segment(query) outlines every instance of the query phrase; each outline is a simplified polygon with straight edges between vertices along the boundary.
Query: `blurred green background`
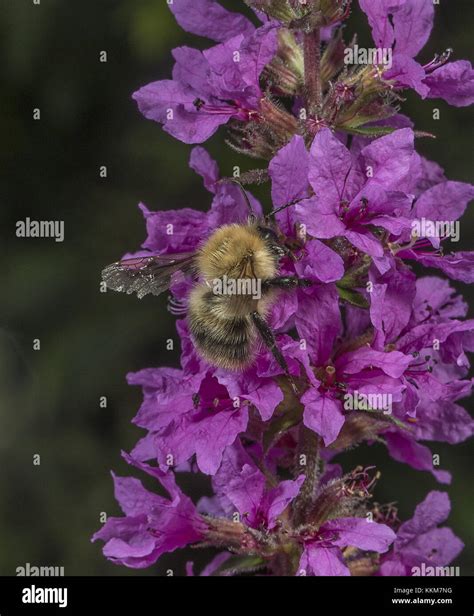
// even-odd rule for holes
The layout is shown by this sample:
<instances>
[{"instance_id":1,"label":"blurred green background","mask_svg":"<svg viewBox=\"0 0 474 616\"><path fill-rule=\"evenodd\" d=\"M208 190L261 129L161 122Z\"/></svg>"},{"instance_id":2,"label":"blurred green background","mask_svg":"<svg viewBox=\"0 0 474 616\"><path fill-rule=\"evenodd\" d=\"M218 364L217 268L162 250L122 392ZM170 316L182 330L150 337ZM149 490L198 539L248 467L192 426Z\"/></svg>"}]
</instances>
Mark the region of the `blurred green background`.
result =
<instances>
[{"instance_id":1,"label":"blurred green background","mask_svg":"<svg viewBox=\"0 0 474 616\"><path fill-rule=\"evenodd\" d=\"M120 459L120 449L130 450L142 432L129 423L139 407L142 392L125 384L125 373L146 367L177 364L177 354L166 351L166 338L175 337L174 318L166 311L166 297L144 299L98 292L101 266L138 247L145 237L144 224L136 205L143 200L151 209L208 208L211 199L187 165L191 147L176 141L139 115L130 94L143 84L171 75L170 49L181 44L205 46L209 43L180 31L164 0L42 0L38 7L30 0L0 0L1 91L0 96L0 224L2 243L2 294L0 309L0 574L11 575L24 563L64 566L66 575L124 574L128 571L104 560L98 544L90 544L90 536L99 526L99 512L117 515L109 469L126 475L130 470ZM450 179L472 181L472 111L452 108L441 101L422 101L410 95L402 109L416 120L417 128L437 134L438 140L419 140L419 151L443 165ZM449 490L453 504L450 523L467 545L458 562L464 575L474 574L472 479L472 449L469 444L453 447L434 444L431 449L441 455L441 467L453 472L453 483ZM375 495L379 502L398 500L401 517L407 517L430 489L440 488L432 477L391 461L382 446L359 449L348 456L346 464L377 463L383 474ZM435 33L420 57L427 62L435 52L454 46L456 59L470 57L474 8L470 1L442 1L437 10ZM15 222L26 218L65 221L65 241L15 238ZM246 170L252 163L225 147L223 130L206 145L227 175L236 163ZM203 561L196 551L190 550L166 557L153 569L129 573L137 575L163 574L169 567L182 576L186 559ZM359 44L371 45L365 19L355 10L347 31L359 31ZM472 209L461 224L461 248L468 249L474 229ZM182 481L194 496L208 487L204 480L187 476ZM473 301L473 291L458 283L457 288ZM41 108L41 122L32 121L32 109ZM99 166L108 166L108 178L99 178ZM434 122L431 110L439 107L442 119ZM108 63L99 63L99 51L107 51ZM108 408L99 408L100 396L108 396ZM41 454L41 466L33 466L33 454ZM41 351L32 350L35 338L41 340ZM241 2L222 2L240 9Z\"/></svg>"}]
</instances>

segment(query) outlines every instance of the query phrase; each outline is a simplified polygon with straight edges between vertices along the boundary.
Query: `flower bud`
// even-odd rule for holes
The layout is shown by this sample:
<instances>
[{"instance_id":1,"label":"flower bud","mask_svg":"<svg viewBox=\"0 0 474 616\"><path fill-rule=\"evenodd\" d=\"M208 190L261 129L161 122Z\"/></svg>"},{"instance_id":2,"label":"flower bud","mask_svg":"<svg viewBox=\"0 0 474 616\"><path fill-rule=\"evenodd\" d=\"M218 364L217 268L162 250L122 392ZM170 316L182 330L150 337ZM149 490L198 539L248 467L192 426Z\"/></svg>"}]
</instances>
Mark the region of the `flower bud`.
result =
<instances>
[{"instance_id":1,"label":"flower bud","mask_svg":"<svg viewBox=\"0 0 474 616\"><path fill-rule=\"evenodd\" d=\"M302 50L295 37L288 29L280 29L278 37L278 50L276 55L270 64L266 67L265 72L267 80L271 83L272 89L276 94L294 96L300 94L304 83L304 59Z\"/></svg>"},{"instance_id":2,"label":"flower bud","mask_svg":"<svg viewBox=\"0 0 474 616\"><path fill-rule=\"evenodd\" d=\"M278 20L283 23L289 23L294 17L294 12L292 9L291 3L286 0L245 0L246 4L256 11L261 11L269 17Z\"/></svg>"}]
</instances>

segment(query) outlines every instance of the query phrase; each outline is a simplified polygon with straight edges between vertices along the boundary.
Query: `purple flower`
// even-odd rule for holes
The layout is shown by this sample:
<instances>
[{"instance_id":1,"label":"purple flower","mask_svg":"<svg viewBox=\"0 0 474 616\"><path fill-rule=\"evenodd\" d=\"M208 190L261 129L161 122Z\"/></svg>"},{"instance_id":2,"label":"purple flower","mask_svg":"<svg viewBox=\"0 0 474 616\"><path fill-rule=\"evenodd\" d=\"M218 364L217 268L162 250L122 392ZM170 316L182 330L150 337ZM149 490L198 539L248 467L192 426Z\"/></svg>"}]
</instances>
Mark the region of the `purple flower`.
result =
<instances>
[{"instance_id":1,"label":"purple flower","mask_svg":"<svg viewBox=\"0 0 474 616\"><path fill-rule=\"evenodd\" d=\"M202 143L215 133L219 126L225 124L232 118L245 122L259 120L260 101L263 96L258 80L265 66L275 54L277 43L277 31L273 24L267 24L249 33L240 33L203 52L189 47L181 47L174 50L173 54L175 61L172 80L154 82L141 88L133 96L145 117L163 124L164 130L185 143ZM194 7L190 14L194 15Z\"/></svg>"},{"instance_id":2,"label":"purple flower","mask_svg":"<svg viewBox=\"0 0 474 616\"><path fill-rule=\"evenodd\" d=\"M399 190L407 179L413 154L413 132L407 127L374 141L363 148L359 156L355 156L327 129L321 130L316 136L311 147L308 178L315 195L301 202L295 207L296 215L311 236L318 238L344 237L357 249L373 257L382 257L384 253L380 240L373 234L373 227L378 226L397 236L410 226L409 214L411 205L410 197Z\"/></svg>"},{"instance_id":3,"label":"purple flower","mask_svg":"<svg viewBox=\"0 0 474 616\"><path fill-rule=\"evenodd\" d=\"M382 352L365 347L361 347L356 350L341 354L333 363L319 369L316 373L320 380L319 387L310 387L300 399L304 406L304 424L322 437L326 446L334 442L339 434L344 423L344 400L355 394L390 394L394 400L401 400L405 387L401 378L413 358L398 352ZM382 400L382 395L380 399L380 408L375 404L373 410L383 411Z\"/></svg>"},{"instance_id":4,"label":"purple flower","mask_svg":"<svg viewBox=\"0 0 474 616\"><path fill-rule=\"evenodd\" d=\"M207 528L205 521L199 514L190 499L183 494L176 484L172 473L164 473L160 470L141 463L126 455L125 460L158 480L162 487L168 492L169 498L165 498L146 490L138 479L131 478L121 478L114 475L115 495L125 516L121 518L110 517L102 528L93 536L93 542L99 539L105 542L103 550L105 556L114 563L133 568L143 568L154 564L161 555L201 540Z\"/></svg>"},{"instance_id":5,"label":"purple flower","mask_svg":"<svg viewBox=\"0 0 474 616\"><path fill-rule=\"evenodd\" d=\"M365 518L338 518L324 523L320 528L316 536L306 541L304 545L304 549L299 566L299 575L332 576L350 576L350 570L344 561L341 548L352 546L364 551L371 551L379 553L385 553L395 539L396 535L388 526L371 521Z\"/></svg>"},{"instance_id":6,"label":"purple flower","mask_svg":"<svg viewBox=\"0 0 474 616\"><path fill-rule=\"evenodd\" d=\"M208 474L214 474L220 465L225 448L233 443L238 435L246 430L248 419L248 407L236 399L231 398L226 388L210 373L198 375L193 380L197 385L192 395L183 400L181 393L182 386L179 382L170 399L174 410L168 414L166 406L162 415L160 400L163 389L154 390L153 395L157 401L155 414L144 418L142 413L135 420L140 426L149 430L148 435L141 439L131 454L139 460L157 459L163 469L184 463L196 454L197 464L201 471ZM132 382L139 383L140 379L132 376ZM149 382L145 381L145 390L149 390L150 386ZM156 377L152 372L151 378L156 381ZM186 379L182 373L182 383Z\"/></svg>"},{"instance_id":7,"label":"purple flower","mask_svg":"<svg viewBox=\"0 0 474 616\"><path fill-rule=\"evenodd\" d=\"M283 480L273 487L268 488L268 478L259 470L246 450L240 444L226 449L221 467L213 478L213 486L216 496L212 499L203 499L200 506L201 511L217 516L227 515L229 517L238 513L244 524L265 534L255 536L256 540L265 537L268 542L267 550L271 550L271 536L283 532L288 541L294 540L294 547L300 546L301 556L296 575L350 575L350 571L344 560L342 548L351 546L367 552L385 553L395 538L395 533L386 525L372 522L365 518L348 517L331 519L316 527L311 526L298 528L290 524L291 515L286 516L285 512L290 506L294 506L305 478L302 474L294 480ZM325 479L326 485L331 483L331 478L328 474Z\"/></svg>"},{"instance_id":8,"label":"purple flower","mask_svg":"<svg viewBox=\"0 0 474 616\"><path fill-rule=\"evenodd\" d=\"M470 416L456 401L469 395L472 389L472 380L464 380L469 366L464 350L472 349L474 320L461 321L457 318L465 316L466 308L462 300L446 282L434 277L421 278L417 281L404 266L386 273L375 282L370 296L371 306L370 310L371 320L376 332L376 347L385 348L387 344L412 358L402 377L405 391L402 401L394 401L393 415L408 423L406 432L393 428L385 435L390 454L396 459L407 463L417 469L430 471L443 483L449 482L450 475L433 467L432 455L428 448L416 441L446 441L453 444L461 442L473 435L474 423Z\"/></svg>"},{"instance_id":9,"label":"purple flower","mask_svg":"<svg viewBox=\"0 0 474 616\"><path fill-rule=\"evenodd\" d=\"M359 0L359 4L368 17L375 43L380 48L392 48L392 66L382 74L385 80L393 82L398 86L412 88L423 98L442 98L452 105L460 107L474 103L474 71L470 63L466 61L447 62L451 51L435 57L432 62L422 66L414 59L425 45L432 30L435 12L433 3L422 0L381 0L377 3L370 0Z\"/></svg>"},{"instance_id":10,"label":"purple flower","mask_svg":"<svg viewBox=\"0 0 474 616\"><path fill-rule=\"evenodd\" d=\"M220 511L230 517L237 511L246 525L256 529L274 530L279 524L279 518L290 504L298 495L305 478L303 473L294 480L285 480L270 488L267 487L267 478L257 467L250 456L241 445L236 445L227 449L220 468L213 478L213 487L216 495L215 500Z\"/></svg>"},{"instance_id":11,"label":"purple flower","mask_svg":"<svg viewBox=\"0 0 474 616\"><path fill-rule=\"evenodd\" d=\"M448 495L442 492L432 491L427 496L423 502L417 506L413 517L401 525L397 532L396 539L390 552L383 558L380 570L381 575L436 575L426 570L427 567L443 567L451 563L458 555L464 546L458 537L447 527L438 528L439 524L445 521L450 511L450 503Z\"/></svg>"},{"instance_id":12,"label":"purple flower","mask_svg":"<svg viewBox=\"0 0 474 616\"><path fill-rule=\"evenodd\" d=\"M415 260L428 267L435 267L440 269L452 278L469 283L474 280L474 269L472 265L474 258L474 253L468 252L449 253L445 255L439 250L441 241L445 241L451 237L456 241L453 226L465 212L467 206L474 198L474 186L461 182L450 181L440 178L440 182L430 178L427 189L418 195L411 212L412 224L412 233L417 233L410 239L407 234L400 240L400 246L396 248L396 255L403 259ZM426 169L421 168L415 176L419 180L412 181L412 185L421 180L426 173ZM440 232L436 233L436 226L441 223Z\"/></svg>"}]
</instances>

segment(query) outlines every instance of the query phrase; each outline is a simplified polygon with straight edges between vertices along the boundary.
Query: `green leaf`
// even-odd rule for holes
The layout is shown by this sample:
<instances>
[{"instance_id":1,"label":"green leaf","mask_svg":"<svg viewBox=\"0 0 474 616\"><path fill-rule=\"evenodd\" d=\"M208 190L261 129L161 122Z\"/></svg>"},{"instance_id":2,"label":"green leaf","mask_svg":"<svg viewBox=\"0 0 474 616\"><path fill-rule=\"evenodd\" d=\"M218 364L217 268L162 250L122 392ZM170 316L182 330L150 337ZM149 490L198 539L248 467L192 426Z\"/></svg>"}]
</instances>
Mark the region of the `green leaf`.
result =
<instances>
[{"instance_id":1,"label":"green leaf","mask_svg":"<svg viewBox=\"0 0 474 616\"><path fill-rule=\"evenodd\" d=\"M364 126L358 127L352 126L346 127L341 127L341 129L349 133L369 137L378 137L390 134L398 129L396 127L386 126Z\"/></svg>"},{"instance_id":2,"label":"green leaf","mask_svg":"<svg viewBox=\"0 0 474 616\"><path fill-rule=\"evenodd\" d=\"M369 303L364 296L360 293L351 289L342 288L337 286L340 298L357 307L364 308L369 308Z\"/></svg>"}]
</instances>

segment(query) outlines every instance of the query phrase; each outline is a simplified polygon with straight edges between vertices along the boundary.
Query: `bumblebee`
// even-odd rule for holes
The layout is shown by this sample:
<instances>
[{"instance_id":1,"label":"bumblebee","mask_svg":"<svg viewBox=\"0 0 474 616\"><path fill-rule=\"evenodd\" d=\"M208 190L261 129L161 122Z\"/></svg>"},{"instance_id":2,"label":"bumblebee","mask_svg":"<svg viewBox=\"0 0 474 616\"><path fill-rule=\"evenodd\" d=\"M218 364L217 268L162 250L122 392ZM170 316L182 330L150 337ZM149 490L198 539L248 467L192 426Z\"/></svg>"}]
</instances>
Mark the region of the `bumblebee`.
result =
<instances>
[{"instance_id":1,"label":"bumblebee","mask_svg":"<svg viewBox=\"0 0 474 616\"><path fill-rule=\"evenodd\" d=\"M242 372L254 362L261 341L265 344L294 386L288 370L288 365L276 342L275 336L267 321L267 316L280 291L309 286L313 282L294 276L279 276L280 262L283 257L292 255L291 251L270 224L268 218L259 221L252 214L246 223L224 225L216 229L195 252L172 255L152 255L125 259L107 266L102 273L102 277L108 288L130 294L135 293L141 298L148 294L158 295L169 288L173 274L179 271L192 275L197 280L188 300L187 313L190 332L197 351L207 362L215 366Z\"/></svg>"}]
</instances>

